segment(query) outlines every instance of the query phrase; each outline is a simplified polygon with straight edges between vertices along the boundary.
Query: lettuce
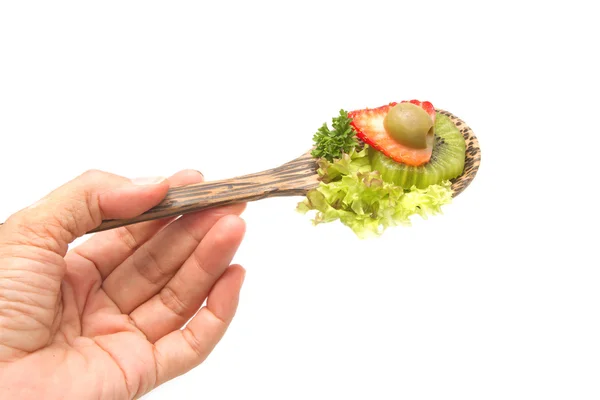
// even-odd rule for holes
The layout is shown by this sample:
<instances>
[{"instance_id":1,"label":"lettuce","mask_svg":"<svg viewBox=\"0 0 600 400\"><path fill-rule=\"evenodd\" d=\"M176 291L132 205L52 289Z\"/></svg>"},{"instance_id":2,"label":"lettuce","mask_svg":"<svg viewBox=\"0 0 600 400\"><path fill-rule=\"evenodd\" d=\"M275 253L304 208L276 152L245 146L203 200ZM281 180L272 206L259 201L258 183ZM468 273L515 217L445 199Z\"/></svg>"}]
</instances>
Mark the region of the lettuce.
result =
<instances>
[{"instance_id":1,"label":"lettuce","mask_svg":"<svg viewBox=\"0 0 600 400\"><path fill-rule=\"evenodd\" d=\"M362 150L354 149L332 162L320 158L318 172L322 181L317 188L309 191L305 199L298 204L298 211L305 214L311 211L317 211L313 220L314 225L339 220L345 225L351 228L360 239L379 236L389 227L401 225L410 225L410 216L417 214L424 218L441 213L441 206L450 203L452 199L451 183L447 181L421 189L414 187L408 190L382 180L379 173L372 170L367 152L369 146L365 145Z\"/></svg>"}]
</instances>

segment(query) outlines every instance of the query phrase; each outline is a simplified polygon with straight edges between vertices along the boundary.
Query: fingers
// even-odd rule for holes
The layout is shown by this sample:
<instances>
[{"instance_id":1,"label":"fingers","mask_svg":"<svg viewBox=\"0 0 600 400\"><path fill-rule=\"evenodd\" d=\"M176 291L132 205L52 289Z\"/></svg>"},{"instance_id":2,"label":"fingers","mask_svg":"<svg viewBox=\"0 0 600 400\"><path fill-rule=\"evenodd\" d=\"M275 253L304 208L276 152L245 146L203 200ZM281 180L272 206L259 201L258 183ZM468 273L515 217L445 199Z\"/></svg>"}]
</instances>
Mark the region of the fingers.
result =
<instances>
[{"instance_id":1,"label":"fingers","mask_svg":"<svg viewBox=\"0 0 600 400\"><path fill-rule=\"evenodd\" d=\"M130 316L137 326L147 337L149 341L154 342L170 332L183 326L197 311L203 303L212 287L230 264L242 240L245 229L245 223L238 217L229 215L222 218L214 225L192 254L175 275L156 295L133 311Z\"/></svg>"},{"instance_id":2,"label":"fingers","mask_svg":"<svg viewBox=\"0 0 600 400\"><path fill-rule=\"evenodd\" d=\"M0 232L0 241L33 246L48 250L64 256L70 243L87 232L100 225L103 219L115 219L135 217L159 203L167 193L169 186L165 179L160 178L132 181L126 178L100 171L88 171L54 191L37 203L15 214L8 219Z\"/></svg>"},{"instance_id":3,"label":"fingers","mask_svg":"<svg viewBox=\"0 0 600 400\"><path fill-rule=\"evenodd\" d=\"M176 218L174 217L140 223L98 233L88 240L71 251L67 257L71 257L80 256L92 262L101 274L102 278L106 278L112 271L132 254L134 253L136 249L148 240L161 229ZM203 176L200 172L193 170L184 170L176 173L167 180L170 187L187 185L198 183L203 181Z\"/></svg>"},{"instance_id":4,"label":"fingers","mask_svg":"<svg viewBox=\"0 0 600 400\"><path fill-rule=\"evenodd\" d=\"M119 266L104 280L103 289L124 314L128 314L160 291L175 274L186 260L191 255L213 226L225 215L240 215L245 208L245 204L237 204L186 215L169 225L145 243Z\"/></svg>"},{"instance_id":5,"label":"fingers","mask_svg":"<svg viewBox=\"0 0 600 400\"><path fill-rule=\"evenodd\" d=\"M159 340L155 344L155 356L157 368L157 386L167 381L185 373L204 361L224 335L234 316L238 306L240 290L244 279L245 272L243 268L237 265L229 267L213 287L208 298L206 307L202 308L183 330L175 330Z\"/></svg>"}]
</instances>

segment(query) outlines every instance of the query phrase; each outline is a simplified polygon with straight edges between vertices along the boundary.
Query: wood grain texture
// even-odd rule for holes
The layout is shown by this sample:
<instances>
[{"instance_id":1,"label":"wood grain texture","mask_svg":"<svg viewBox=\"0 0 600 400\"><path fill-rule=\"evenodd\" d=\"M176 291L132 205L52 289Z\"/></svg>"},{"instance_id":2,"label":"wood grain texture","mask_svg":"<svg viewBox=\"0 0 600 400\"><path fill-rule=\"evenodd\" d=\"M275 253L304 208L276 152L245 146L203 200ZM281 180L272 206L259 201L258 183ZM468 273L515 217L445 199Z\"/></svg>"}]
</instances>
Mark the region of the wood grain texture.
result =
<instances>
[{"instance_id":1,"label":"wood grain texture","mask_svg":"<svg viewBox=\"0 0 600 400\"><path fill-rule=\"evenodd\" d=\"M316 160L312 157L309 151L301 156L278 167L261 172L225 180L216 181L171 188L161 203L137 217L129 219L113 220L104 220L100 226L88 233L98 232L140 222L181 215L229 204L254 201L270 197L285 196L304 196L309 190L319 186ZM436 111L449 117L461 132L466 142L465 168L462 175L452 180L453 197L457 196L464 191L476 176L481 160L481 153L478 140L470 127L457 117L449 112L440 109Z\"/></svg>"},{"instance_id":2,"label":"wood grain texture","mask_svg":"<svg viewBox=\"0 0 600 400\"><path fill-rule=\"evenodd\" d=\"M257 173L225 180L215 181L171 188L162 202L138 217L122 220L106 220L97 228L88 233L92 233L140 222L162 218L175 216L230 204L253 201L269 197L286 196L301 196L306 194L309 190L318 186L319 182L316 163L309 151L301 156L276 168Z\"/></svg>"},{"instance_id":3,"label":"wood grain texture","mask_svg":"<svg viewBox=\"0 0 600 400\"><path fill-rule=\"evenodd\" d=\"M436 111L449 117L464 137L466 146L465 163L463 173L458 177L451 180L452 183L453 197L459 196L474 179L478 171L481 161L481 151L479 142L472 129L463 121L448 111L437 109Z\"/></svg>"}]
</instances>

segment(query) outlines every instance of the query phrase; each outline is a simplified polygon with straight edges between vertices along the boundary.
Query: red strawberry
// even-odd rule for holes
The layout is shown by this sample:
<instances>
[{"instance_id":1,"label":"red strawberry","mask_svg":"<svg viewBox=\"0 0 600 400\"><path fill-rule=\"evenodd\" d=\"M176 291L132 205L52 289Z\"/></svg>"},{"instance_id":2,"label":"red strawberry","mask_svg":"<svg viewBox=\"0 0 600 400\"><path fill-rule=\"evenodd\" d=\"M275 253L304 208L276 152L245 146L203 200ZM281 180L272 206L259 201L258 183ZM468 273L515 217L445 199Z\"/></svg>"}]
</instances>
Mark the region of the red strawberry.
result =
<instances>
[{"instance_id":1,"label":"red strawberry","mask_svg":"<svg viewBox=\"0 0 600 400\"><path fill-rule=\"evenodd\" d=\"M409 102L418 106L422 107L430 116L434 124L435 124L435 119L436 113L435 109L431 103L427 101L423 102L421 102L417 100L410 100ZM401 101L403 102L407 102L408 101Z\"/></svg>"},{"instance_id":2,"label":"red strawberry","mask_svg":"<svg viewBox=\"0 0 600 400\"><path fill-rule=\"evenodd\" d=\"M384 119L391 108L398 103L393 102L387 105L372 109L366 109L353 111L348 114L352 120L351 124L357 132L357 136L364 142L397 162L413 166L419 166L427 163L430 159L433 148L432 146L422 149L416 149L408 147L399 143L387 133L384 127ZM435 110L433 106L430 102L422 102L415 100L411 100L410 103L420 106L427 112L435 124Z\"/></svg>"}]
</instances>

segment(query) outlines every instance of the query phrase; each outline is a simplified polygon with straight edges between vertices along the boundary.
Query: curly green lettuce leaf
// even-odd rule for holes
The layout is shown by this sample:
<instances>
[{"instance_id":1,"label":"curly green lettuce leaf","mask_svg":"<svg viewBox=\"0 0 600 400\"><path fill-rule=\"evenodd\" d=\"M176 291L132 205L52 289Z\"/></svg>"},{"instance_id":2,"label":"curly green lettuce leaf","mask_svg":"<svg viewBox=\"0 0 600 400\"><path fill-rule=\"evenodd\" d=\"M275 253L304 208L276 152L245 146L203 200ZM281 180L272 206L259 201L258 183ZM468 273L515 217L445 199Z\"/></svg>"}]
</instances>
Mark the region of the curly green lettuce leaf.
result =
<instances>
[{"instance_id":1,"label":"curly green lettuce leaf","mask_svg":"<svg viewBox=\"0 0 600 400\"><path fill-rule=\"evenodd\" d=\"M343 176L350 176L359 173L370 172L372 168L370 162L367 151L368 147L366 146L361 150L357 152L357 148L353 148L347 153L342 154L341 158L339 158L332 162L325 159L320 159L317 161L318 167L318 172L323 182L328 183L339 179Z\"/></svg>"},{"instance_id":2,"label":"curly green lettuce leaf","mask_svg":"<svg viewBox=\"0 0 600 400\"><path fill-rule=\"evenodd\" d=\"M441 213L441 206L450 203L453 197L450 182L445 181L437 185L432 185L425 189L419 189L413 186L410 190L404 190L400 187L382 180L379 172L372 170L367 153L367 145L360 151L352 150L335 161L319 160L319 171L322 181L318 187L308 192L307 196L298 206L298 212L317 211L313 221L314 225L339 220L354 231L359 238L375 237L381 235L388 227L411 224L410 217L417 214L424 218Z\"/></svg>"}]
</instances>

